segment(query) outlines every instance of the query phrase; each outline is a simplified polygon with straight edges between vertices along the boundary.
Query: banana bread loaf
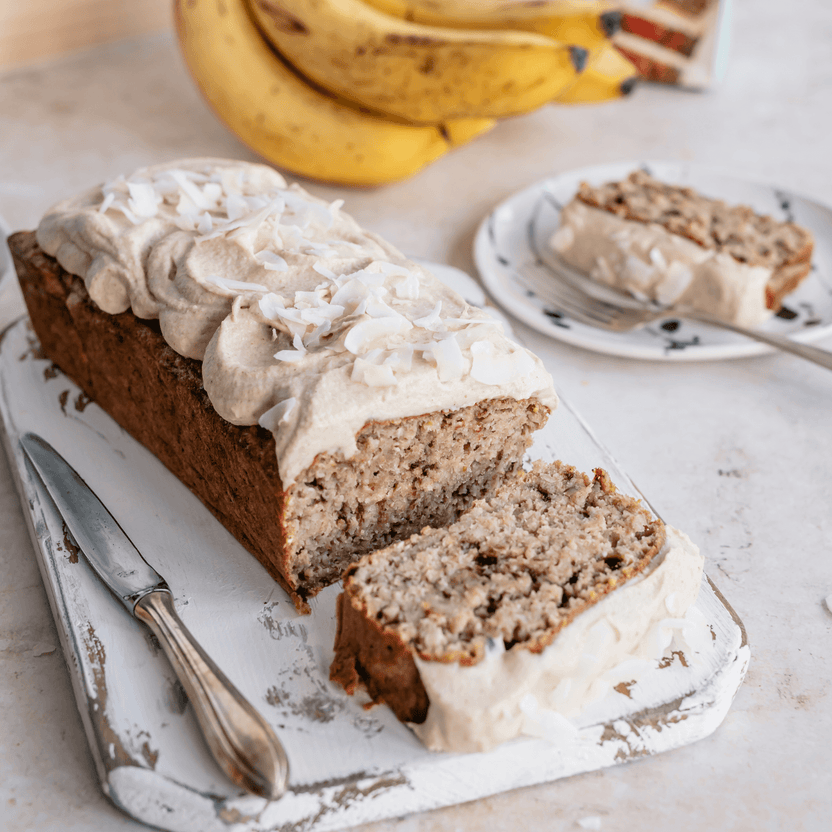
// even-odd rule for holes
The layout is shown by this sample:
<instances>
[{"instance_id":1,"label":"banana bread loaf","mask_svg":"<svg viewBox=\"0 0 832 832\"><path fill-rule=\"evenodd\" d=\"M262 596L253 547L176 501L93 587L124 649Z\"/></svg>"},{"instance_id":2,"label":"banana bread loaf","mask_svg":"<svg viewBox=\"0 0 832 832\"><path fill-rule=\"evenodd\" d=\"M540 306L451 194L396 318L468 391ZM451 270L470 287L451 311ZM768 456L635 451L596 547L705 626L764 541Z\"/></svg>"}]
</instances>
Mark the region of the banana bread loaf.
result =
<instances>
[{"instance_id":1,"label":"banana bread loaf","mask_svg":"<svg viewBox=\"0 0 832 832\"><path fill-rule=\"evenodd\" d=\"M220 160L194 160L149 168L58 204L43 220L37 232L13 235L10 244L32 321L45 354L179 477L286 588L300 608L356 558L429 525L447 525L516 468L556 400L550 379L539 360L506 338L493 320L341 212L339 204L327 204L286 183L269 167Z\"/></svg>"}]
</instances>

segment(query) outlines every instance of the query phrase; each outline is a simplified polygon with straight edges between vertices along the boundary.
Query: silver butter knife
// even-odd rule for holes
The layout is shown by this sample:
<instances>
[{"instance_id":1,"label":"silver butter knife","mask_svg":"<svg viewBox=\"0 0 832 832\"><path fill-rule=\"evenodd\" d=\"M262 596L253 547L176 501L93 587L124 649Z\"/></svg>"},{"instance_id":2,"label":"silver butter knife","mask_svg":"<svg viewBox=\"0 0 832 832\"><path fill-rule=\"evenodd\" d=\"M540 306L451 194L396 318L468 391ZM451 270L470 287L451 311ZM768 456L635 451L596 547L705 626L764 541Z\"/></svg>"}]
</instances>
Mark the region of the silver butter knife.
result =
<instances>
[{"instance_id":1,"label":"silver butter knife","mask_svg":"<svg viewBox=\"0 0 832 832\"><path fill-rule=\"evenodd\" d=\"M21 445L90 565L98 576L134 617L145 623L154 633L187 693L210 751L221 768L235 784L258 796L274 800L285 793L290 766L284 748L266 721L240 693L198 644L176 614L172 594L165 581L144 559L114 518L74 469L39 435L28 433L21 438Z\"/></svg>"}]
</instances>

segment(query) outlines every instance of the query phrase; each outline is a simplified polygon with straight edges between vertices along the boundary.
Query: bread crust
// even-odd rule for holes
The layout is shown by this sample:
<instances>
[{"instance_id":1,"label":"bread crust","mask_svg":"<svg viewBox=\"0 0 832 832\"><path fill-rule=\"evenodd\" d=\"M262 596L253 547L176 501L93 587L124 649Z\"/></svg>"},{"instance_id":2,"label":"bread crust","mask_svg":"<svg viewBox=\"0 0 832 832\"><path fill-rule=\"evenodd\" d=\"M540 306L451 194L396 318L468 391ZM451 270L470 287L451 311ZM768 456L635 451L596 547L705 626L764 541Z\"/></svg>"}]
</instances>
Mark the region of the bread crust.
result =
<instances>
[{"instance_id":1,"label":"bread crust","mask_svg":"<svg viewBox=\"0 0 832 832\"><path fill-rule=\"evenodd\" d=\"M287 591L300 611L309 612L307 599L338 578L353 560L429 524L446 525L520 464L533 432L545 422L549 410L537 400L491 399L456 410L365 424L356 438L359 451L347 460L341 453L321 453L294 483L283 489L272 432L258 426L235 426L218 415L203 388L201 362L178 355L165 341L156 320L141 320L131 312L113 315L102 312L90 298L82 279L70 274L39 248L33 232L20 232L9 239L27 306L43 352L124 428L162 461L206 506Z\"/></svg>"},{"instance_id":2,"label":"bread crust","mask_svg":"<svg viewBox=\"0 0 832 832\"><path fill-rule=\"evenodd\" d=\"M11 235L9 242L26 304L43 352L122 427L146 447L199 498L219 521L252 553L291 596L300 610L309 611L288 569L284 522L284 492L278 470L273 434L258 426L236 426L222 419L212 407L202 386L200 362L181 356L166 344L155 321L144 321L129 312L116 315L105 314L91 301L81 279L64 271L57 262L39 249L33 231Z\"/></svg>"},{"instance_id":3,"label":"bread crust","mask_svg":"<svg viewBox=\"0 0 832 832\"><path fill-rule=\"evenodd\" d=\"M383 703L389 706L401 721L420 724L426 720L429 700L411 651L395 633L385 629L367 615L367 611L358 600L345 592L338 596L336 614L338 623L334 649L335 655L330 671L330 679L343 687L352 696L361 683L370 696L373 704ZM353 565L344 575L345 586L355 569Z\"/></svg>"}]
</instances>

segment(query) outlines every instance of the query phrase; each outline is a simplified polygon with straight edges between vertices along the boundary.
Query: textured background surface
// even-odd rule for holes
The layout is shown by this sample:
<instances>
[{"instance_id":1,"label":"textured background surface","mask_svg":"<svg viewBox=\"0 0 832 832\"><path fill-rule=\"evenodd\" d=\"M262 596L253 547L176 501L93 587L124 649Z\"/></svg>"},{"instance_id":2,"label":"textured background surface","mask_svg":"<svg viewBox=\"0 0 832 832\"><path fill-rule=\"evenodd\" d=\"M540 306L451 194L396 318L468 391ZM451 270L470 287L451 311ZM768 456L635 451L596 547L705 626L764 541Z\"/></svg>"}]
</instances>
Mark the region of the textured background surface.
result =
<instances>
[{"instance_id":1,"label":"textured background surface","mask_svg":"<svg viewBox=\"0 0 832 832\"><path fill-rule=\"evenodd\" d=\"M0 5L0 69L27 66L42 60L62 56L77 50L128 37L143 35L168 29L170 25L170 0L28 0L24 3L6 2Z\"/></svg>"},{"instance_id":2,"label":"textured background surface","mask_svg":"<svg viewBox=\"0 0 832 832\"><path fill-rule=\"evenodd\" d=\"M579 829L578 820L597 816L603 830L827 830L832 810L832 659L829 652L832 616L821 602L831 592L832 489L832 373L780 355L684 367L630 362L564 347L517 325L529 345L545 356L559 385L666 519L691 533L713 556L708 570L747 626L753 658L745 684L723 726L709 739L667 755L446 810L373 825L372 832ZM351 214L407 251L470 269L472 235L484 213L514 190L560 170L637 157L687 159L734 170L832 203L829 133L832 126L832 6L813 0L736 0L732 59L724 85L705 95L642 87L628 101L596 107L550 109L502 124L491 134L441 160L409 182L379 190L349 191L310 184L310 190L327 198L344 197ZM34 227L45 208L64 195L145 163L203 154L253 158L202 104L169 37L156 36L104 47L47 66L0 76L0 213L14 229ZM101 797L5 457L0 459L0 761L0 829L104 831L138 828ZM20 314L17 289L0 289L0 324Z\"/></svg>"}]
</instances>

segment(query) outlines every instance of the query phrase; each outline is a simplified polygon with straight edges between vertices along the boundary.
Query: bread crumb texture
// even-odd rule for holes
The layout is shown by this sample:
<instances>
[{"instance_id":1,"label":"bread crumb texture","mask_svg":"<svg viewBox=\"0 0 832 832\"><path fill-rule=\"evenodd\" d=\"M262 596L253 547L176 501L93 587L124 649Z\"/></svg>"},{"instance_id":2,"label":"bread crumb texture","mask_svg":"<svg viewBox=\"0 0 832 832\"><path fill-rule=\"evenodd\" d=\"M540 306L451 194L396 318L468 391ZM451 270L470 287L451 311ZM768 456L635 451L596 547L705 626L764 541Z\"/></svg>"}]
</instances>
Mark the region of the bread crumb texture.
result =
<instances>
[{"instance_id":1,"label":"bread crumb texture","mask_svg":"<svg viewBox=\"0 0 832 832\"><path fill-rule=\"evenodd\" d=\"M296 584L314 591L340 579L345 568L361 556L407 538L426 526L443 527L451 524L478 499L493 494L497 485L521 466L523 455L532 442L533 433L545 424L549 410L536 399L521 400L502 398L483 401L454 411L433 413L367 425L357 436L357 452L346 460L341 454L321 454L290 488L286 522L290 538L289 551Z\"/></svg>"},{"instance_id":2,"label":"bread crumb texture","mask_svg":"<svg viewBox=\"0 0 832 832\"><path fill-rule=\"evenodd\" d=\"M640 170L631 173L627 179L598 186L582 183L577 196L585 204L611 212L625 219L662 225L668 231L692 240L705 248L728 253L739 262L776 269L789 264L809 260L814 240L807 230L791 222L780 222L769 216L756 214L750 206L732 205L702 195L690 188L666 184Z\"/></svg>"},{"instance_id":3,"label":"bread crumb texture","mask_svg":"<svg viewBox=\"0 0 832 832\"><path fill-rule=\"evenodd\" d=\"M593 479L566 464L536 462L530 471L517 471L490 497L478 501L454 525L443 529L425 528L422 533L367 556L348 571L344 589L351 604L367 620L424 659L473 665L485 656L490 642L501 640L505 646L540 652L566 624L617 586L642 571L664 545L664 527L637 500L617 492L603 469L596 469Z\"/></svg>"}]
</instances>

